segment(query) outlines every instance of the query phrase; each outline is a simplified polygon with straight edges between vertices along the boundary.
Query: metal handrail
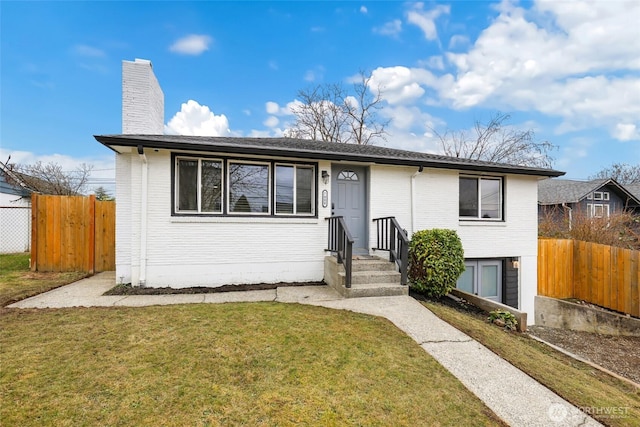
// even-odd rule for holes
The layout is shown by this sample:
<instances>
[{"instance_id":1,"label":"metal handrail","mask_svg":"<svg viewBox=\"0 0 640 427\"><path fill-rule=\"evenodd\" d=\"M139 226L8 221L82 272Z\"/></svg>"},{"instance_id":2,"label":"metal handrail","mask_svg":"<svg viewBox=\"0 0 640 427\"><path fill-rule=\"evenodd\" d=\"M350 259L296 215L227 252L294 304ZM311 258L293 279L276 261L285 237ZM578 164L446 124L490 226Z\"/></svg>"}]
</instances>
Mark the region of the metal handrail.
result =
<instances>
[{"instance_id":1,"label":"metal handrail","mask_svg":"<svg viewBox=\"0 0 640 427\"><path fill-rule=\"evenodd\" d=\"M376 250L389 251L389 261L394 262L398 265L401 275L401 285L407 285L408 279L408 255L409 241L406 230L402 229L394 216L386 217L372 219L376 223L377 233L377 245Z\"/></svg>"},{"instance_id":2,"label":"metal handrail","mask_svg":"<svg viewBox=\"0 0 640 427\"><path fill-rule=\"evenodd\" d=\"M325 219L329 221L328 230L328 247L326 250L337 254L337 261L345 266L345 287L350 289L352 278L352 256L354 239L348 229L342 216L333 216Z\"/></svg>"}]
</instances>

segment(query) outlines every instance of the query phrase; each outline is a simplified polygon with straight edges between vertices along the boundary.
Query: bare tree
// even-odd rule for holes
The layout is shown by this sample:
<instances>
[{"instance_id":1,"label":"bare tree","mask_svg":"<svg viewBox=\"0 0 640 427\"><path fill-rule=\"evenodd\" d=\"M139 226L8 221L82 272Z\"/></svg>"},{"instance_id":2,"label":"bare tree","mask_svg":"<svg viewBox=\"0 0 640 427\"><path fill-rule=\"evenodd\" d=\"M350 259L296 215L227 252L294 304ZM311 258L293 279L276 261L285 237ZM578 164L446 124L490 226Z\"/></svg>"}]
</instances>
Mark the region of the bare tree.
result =
<instances>
[{"instance_id":1,"label":"bare tree","mask_svg":"<svg viewBox=\"0 0 640 427\"><path fill-rule=\"evenodd\" d=\"M342 84L323 84L299 91L297 95L300 102L292 108L292 112L296 117L296 121L286 135L292 137L342 143L352 143L366 145L372 143L377 139L384 139L386 134L385 129L388 122L381 122L378 117L377 112L381 107L382 98L380 88L371 89L371 77L360 71L360 80L353 84L351 93Z\"/></svg>"},{"instance_id":2,"label":"bare tree","mask_svg":"<svg viewBox=\"0 0 640 427\"><path fill-rule=\"evenodd\" d=\"M85 190L89 176L93 167L84 163L80 165L72 171L64 171L61 165L51 162L46 164L39 161L33 165L10 164L6 166L8 170L5 174L9 183L16 185L23 186L34 192L43 194L64 195L81 195Z\"/></svg>"},{"instance_id":3,"label":"bare tree","mask_svg":"<svg viewBox=\"0 0 640 427\"><path fill-rule=\"evenodd\" d=\"M589 179L604 179L613 178L620 184L624 185L636 183L640 183L640 164L632 165L625 163L614 163L611 165L604 168L597 173L589 177Z\"/></svg>"},{"instance_id":4,"label":"bare tree","mask_svg":"<svg viewBox=\"0 0 640 427\"><path fill-rule=\"evenodd\" d=\"M443 135L431 129L439 139L445 155L453 157L481 160L533 167L551 167L553 162L550 152L557 147L547 141L536 141L534 130L521 130L513 128L508 125L511 115L497 112L485 123L475 121L474 130L471 135L466 131L459 131L447 130Z\"/></svg>"}]
</instances>

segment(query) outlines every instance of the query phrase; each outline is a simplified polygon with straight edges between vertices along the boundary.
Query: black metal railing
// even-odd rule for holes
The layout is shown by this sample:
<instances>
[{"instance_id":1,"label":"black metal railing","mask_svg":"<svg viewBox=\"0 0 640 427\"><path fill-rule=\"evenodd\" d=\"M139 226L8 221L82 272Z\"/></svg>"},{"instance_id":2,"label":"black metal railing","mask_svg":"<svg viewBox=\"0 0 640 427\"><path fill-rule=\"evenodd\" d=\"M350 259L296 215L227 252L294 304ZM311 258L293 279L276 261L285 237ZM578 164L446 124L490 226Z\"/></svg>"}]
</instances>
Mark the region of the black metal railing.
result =
<instances>
[{"instance_id":1,"label":"black metal railing","mask_svg":"<svg viewBox=\"0 0 640 427\"><path fill-rule=\"evenodd\" d=\"M406 230L402 229L395 217L385 217L373 219L376 224L377 234L377 245L376 250L389 251L389 258L390 262L394 262L398 265L401 275L401 285L407 285L408 273L408 253L409 241Z\"/></svg>"},{"instance_id":2,"label":"black metal railing","mask_svg":"<svg viewBox=\"0 0 640 427\"><path fill-rule=\"evenodd\" d=\"M334 216L326 218L329 222L328 229L328 248L326 250L337 254L337 261L345 266L345 288L351 288L352 268L352 255L354 239L347 228L343 216Z\"/></svg>"}]
</instances>

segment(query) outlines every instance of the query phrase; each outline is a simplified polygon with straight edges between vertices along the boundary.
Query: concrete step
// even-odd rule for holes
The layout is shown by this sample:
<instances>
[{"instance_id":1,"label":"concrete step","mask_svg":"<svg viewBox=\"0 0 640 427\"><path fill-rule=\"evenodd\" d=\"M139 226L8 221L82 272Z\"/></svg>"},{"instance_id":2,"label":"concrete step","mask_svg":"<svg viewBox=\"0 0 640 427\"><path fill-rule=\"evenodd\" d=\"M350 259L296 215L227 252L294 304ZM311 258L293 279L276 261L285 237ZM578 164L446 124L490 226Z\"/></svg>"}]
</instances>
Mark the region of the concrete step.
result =
<instances>
[{"instance_id":1,"label":"concrete step","mask_svg":"<svg viewBox=\"0 0 640 427\"><path fill-rule=\"evenodd\" d=\"M401 276L400 272L390 271L360 271L356 272L352 272L352 284L365 284L388 283L395 283L400 284ZM339 275L344 278L346 274L341 272Z\"/></svg>"},{"instance_id":2,"label":"concrete step","mask_svg":"<svg viewBox=\"0 0 640 427\"><path fill-rule=\"evenodd\" d=\"M341 291L342 295L346 298L376 297L381 296L393 296L408 295L408 286L402 286L398 283L386 283L364 284L352 284L351 288L342 288Z\"/></svg>"},{"instance_id":3,"label":"concrete step","mask_svg":"<svg viewBox=\"0 0 640 427\"><path fill-rule=\"evenodd\" d=\"M352 272L363 271L396 271L396 264L379 258L375 258L373 259L354 259L352 262Z\"/></svg>"}]
</instances>

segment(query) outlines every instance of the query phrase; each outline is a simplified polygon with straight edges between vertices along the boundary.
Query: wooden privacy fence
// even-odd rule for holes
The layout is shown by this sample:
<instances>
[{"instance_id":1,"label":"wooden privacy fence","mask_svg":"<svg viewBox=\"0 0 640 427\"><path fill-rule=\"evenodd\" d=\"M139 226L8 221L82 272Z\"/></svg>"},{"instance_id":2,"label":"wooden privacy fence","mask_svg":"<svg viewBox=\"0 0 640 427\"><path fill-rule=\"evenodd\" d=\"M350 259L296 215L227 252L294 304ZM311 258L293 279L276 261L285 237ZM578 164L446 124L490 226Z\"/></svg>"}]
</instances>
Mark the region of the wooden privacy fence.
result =
<instances>
[{"instance_id":1,"label":"wooden privacy fence","mask_svg":"<svg viewBox=\"0 0 640 427\"><path fill-rule=\"evenodd\" d=\"M640 251L626 249L581 241L562 239L538 239L538 294L555 298L577 298L593 304L640 318Z\"/></svg>"},{"instance_id":2,"label":"wooden privacy fence","mask_svg":"<svg viewBox=\"0 0 640 427\"><path fill-rule=\"evenodd\" d=\"M83 271L91 274L115 269L115 201L97 201L94 196L71 196L39 195L33 194L32 199L31 271Z\"/></svg>"}]
</instances>

